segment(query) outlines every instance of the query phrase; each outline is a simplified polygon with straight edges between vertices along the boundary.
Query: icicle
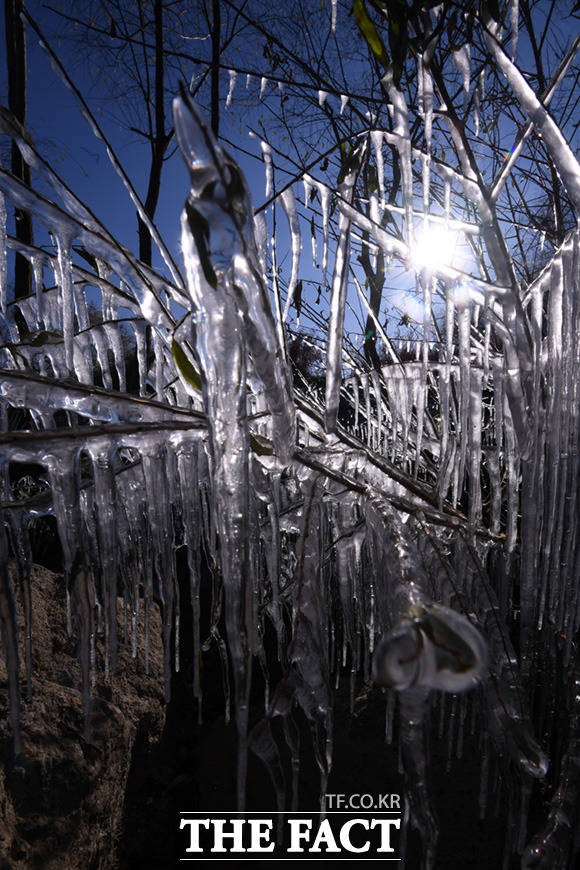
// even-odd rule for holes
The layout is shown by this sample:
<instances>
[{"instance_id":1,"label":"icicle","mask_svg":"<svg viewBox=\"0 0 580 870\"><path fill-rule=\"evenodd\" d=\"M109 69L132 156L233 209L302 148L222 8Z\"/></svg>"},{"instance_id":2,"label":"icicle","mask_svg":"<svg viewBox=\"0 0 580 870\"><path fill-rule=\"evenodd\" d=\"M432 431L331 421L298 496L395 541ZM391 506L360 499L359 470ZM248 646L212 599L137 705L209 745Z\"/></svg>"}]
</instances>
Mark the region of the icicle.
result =
<instances>
[{"instance_id":1,"label":"icicle","mask_svg":"<svg viewBox=\"0 0 580 870\"><path fill-rule=\"evenodd\" d=\"M419 115L424 119L424 64L422 55L420 55L418 59L417 72L417 107Z\"/></svg>"},{"instance_id":2,"label":"icicle","mask_svg":"<svg viewBox=\"0 0 580 870\"><path fill-rule=\"evenodd\" d=\"M413 183L411 159L412 155L408 116L408 109L404 94L394 84L391 70L383 78L393 108L394 132L396 136L396 145L400 158L401 180L403 203L405 211L405 232L407 245L412 248L414 236L413 211Z\"/></svg>"},{"instance_id":3,"label":"icicle","mask_svg":"<svg viewBox=\"0 0 580 870\"><path fill-rule=\"evenodd\" d=\"M35 292L36 308L36 321L37 329L42 330L47 328L45 323L43 271L44 261L42 256L34 255L31 260L33 271Z\"/></svg>"},{"instance_id":4,"label":"icicle","mask_svg":"<svg viewBox=\"0 0 580 870\"><path fill-rule=\"evenodd\" d=\"M155 373L155 391L157 400L162 402L165 398L164 391L164 384L163 345L160 337L155 329L153 332L153 342Z\"/></svg>"},{"instance_id":5,"label":"icicle","mask_svg":"<svg viewBox=\"0 0 580 870\"><path fill-rule=\"evenodd\" d=\"M444 180L444 211L446 226L450 225L449 224L451 213L451 180L449 175L445 173Z\"/></svg>"},{"instance_id":6,"label":"icicle","mask_svg":"<svg viewBox=\"0 0 580 870\"><path fill-rule=\"evenodd\" d=\"M326 274L328 258L328 222L330 199L330 192L327 186L319 183L317 187L320 195L322 215L323 243L322 274L322 281L325 286L326 283Z\"/></svg>"},{"instance_id":7,"label":"icicle","mask_svg":"<svg viewBox=\"0 0 580 870\"><path fill-rule=\"evenodd\" d=\"M517 452L517 443L507 399L504 396L504 433L508 474L507 499L507 506L506 553L510 554L515 551L517 540L517 529L519 510L519 456ZM522 602L522 607L530 607L530 602Z\"/></svg>"},{"instance_id":8,"label":"icicle","mask_svg":"<svg viewBox=\"0 0 580 870\"><path fill-rule=\"evenodd\" d=\"M147 327L143 324L134 322L133 327L135 334L137 359L139 379L139 395L143 397L147 395L147 376L148 372L147 357Z\"/></svg>"},{"instance_id":9,"label":"icicle","mask_svg":"<svg viewBox=\"0 0 580 870\"><path fill-rule=\"evenodd\" d=\"M425 132L426 149L429 156L431 155L432 139L433 103L433 82L432 77L422 58L421 64L423 75L423 116Z\"/></svg>"},{"instance_id":10,"label":"icicle","mask_svg":"<svg viewBox=\"0 0 580 870\"><path fill-rule=\"evenodd\" d=\"M323 90L318 90L318 102L320 107L324 107L323 106L326 101L328 97L328 92L327 92Z\"/></svg>"},{"instance_id":11,"label":"icicle","mask_svg":"<svg viewBox=\"0 0 580 870\"><path fill-rule=\"evenodd\" d=\"M200 629L200 569L201 523L198 496L199 487L198 460L198 443L182 440L177 449L177 466L181 496L181 505L184 534L184 542L188 549L187 556L190 579L190 596L193 618L192 644L193 648L193 693L199 704L200 713L202 696L200 676L200 658L201 652Z\"/></svg>"},{"instance_id":12,"label":"icicle","mask_svg":"<svg viewBox=\"0 0 580 870\"><path fill-rule=\"evenodd\" d=\"M456 67L462 75L464 97L463 108L466 112L470 86L471 48L469 43L466 43L458 49L452 52L453 60Z\"/></svg>"},{"instance_id":13,"label":"icicle","mask_svg":"<svg viewBox=\"0 0 580 870\"><path fill-rule=\"evenodd\" d=\"M382 425L383 411L381 393L381 387L379 373L373 369L371 373L371 378L373 386L373 391L375 396L376 418L377 425L376 430L376 440L375 451L381 452L382 432Z\"/></svg>"},{"instance_id":14,"label":"icicle","mask_svg":"<svg viewBox=\"0 0 580 870\"><path fill-rule=\"evenodd\" d=\"M381 208L385 209L385 191L384 168L383 151L382 153L383 134L381 130L373 130L370 135L375 153L377 177L381 200Z\"/></svg>"},{"instance_id":15,"label":"icicle","mask_svg":"<svg viewBox=\"0 0 580 870\"><path fill-rule=\"evenodd\" d=\"M116 668L117 648L117 580L118 560L116 506L117 498L114 472L110 458L111 446L109 441L91 440L88 449L92 461L94 484L94 495L96 519L96 531L98 540L101 575L101 599L104 611L105 663L105 679Z\"/></svg>"},{"instance_id":16,"label":"icicle","mask_svg":"<svg viewBox=\"0 0 580 870\"><path fill-rule=\"evenodd\" d=\"M174 553L172 543L171 478L169 474L164 439L151 438L142 448L142 464L153 558L153 566L161 584L159 592L163 603L163 624L164 672L166 701L170 700L171 673L170 656L172 627L177 586Z\"/></svg>"},{"instance_id":17,"label":"icicle","mask_svg":"<svg viewBox=\"0 0 580 870\"><path fill-rule=\"evenodd\" d=\"M0 192L0 312L5 316L7 308L7 260L6 253L7 249L6 230L6 224L7 218L4 194Z\"/></svg>"},{"instance_id":18,"label":"icicle","mask_svg":"<svg viewBox=\"0 0 580 870\"><path fill-rule=\"evenodd\" d=\"M460 384L460 452L457 481L454 491L454 498L456 502L460 496L463 483L469 437L470 389L470 373L471 369L470 354L470 306L468 304L458 308L457 312L459 344L458 348L459 358Z\"/></svg>"},{"instance_id":19,"label":"icicle","mask_svg":"<svg viewBox=\"0 0 580 870\"><path fill-rule=\"evenodd\" d=\"M273 174L272 153L270 145L264 141L261 141L261 148L266 170L266 183L265 196L269 198L272 194L273 186Z\"/></svg>"},{"instance_id":20,"label":"icicle","mask_svg":"<svg viewBox=\"0 0 580 870\"><path fill-rule=\"evenodd\" d=\"M254 215L254 232L262 269L263 276L266 274L267 262L268 232L266 222L263 214L261 212Z\"/></svg>"},{"instance_id":21,"label":"icicle","mask_svg":"<svg viewBox=\"0 0 580 870\"><path fill-rule=\"evenodd\" d=\"M360 396L360 388L357 376L355 376L354 381L354 420L353 429L356 434L359 426L359 418Z\"/></svg>"},{"instance_id":22,"label":"icicle","mask_svg":"<svg viewBox=\"0 0 580 870\"><path fill-rule=\"evenodd\" d=\"M263 76L261 79L260 90L259 95L259 99L262 100L264 94L268 83L268 81L267 77Z\"/></svg>"},{"instance_id":23,"label":"icicle","mask_svg":"<svg viewBox=\"0 0 580 870\"><path fill-rule=\"evenodd\" d=\"M331 0L331 30L334 35L336 31L337 19L337 0Z\"/></svg>"},{"instance_id":24,"label":"icicle","mask_svg":"<svg viewBox=\"0 0 580 870\"><path fill-rule=\"evenodd\" d=\"M252 75L248 73L246 76L246 89L248 89L250 85L252 77Z\"/></svg>"},{"instance_id":25,"label":"icicle","mask_svg":"<svg viewBox=\"0 0 580 870\"><path fill-rule=\"evenodd\" d=\"M284 815L286 783L284 770L277 744L272 734L269 719L265 719L255 727L252 732L250 745L253 752L261 759L269 773L274 788L278 813L278 825L277 838L281 838Z\"/></svg>"},{"instance_id":26,"label":"icicle","mask_svg":"<svg viewBox=\"0 0 580 870\"><path fill-rule=\"evenodd\" d=\"M421 348L422 352L422 360L420 380L418 387L418 400L416 408L417 414L416 450L415 465L415 476L417 476L421 462L421 452L422 448L426 393L428 389L428 341L431 328L431 306L432 284L436 279L432 279L425 269L421 271L420 281L423 293L423 323Z\"/></svg>"},{"instance_id":27,"label":"icicle","mask_svg":"<svg viewBox=\"0 0 580 870\"><path fill-rule=\"evenodd\" d=\"M229 70L229 89L225 105L227 110L231 107L233 95L237 79L237 71L233 70Z\"/></svg>"},{"instance_id":28,"label":"icicle","mask_svg":"<svg viewBox=\"0 0 580 870\"><path fill-rule=\"evenodd\" d=\"M478 525L481 519L482 507L481 480L481 451L482 429L482 371L478 368L472 368L471 372L469 420L470 429L469 434L469 521L471 525Z\"/></svg>"},{"instance_id":29,"label":"icicle","mask_svg":"<svg viewBox=\"0 0 580 870\"><path fill-rule=\"evenodd\" d=\"M379 225L381 220L378 195L374 191L369 194L369 215L371 219L375 224ZM376 272L378 255L378 247L375 247L371 256L371 261L374 269Z\"/></svg>"},{"instance_id":30,"label":"icicle","mask_svg":"<svg viewBox=\"0 0 580 870\"><path fill-rule=\"evenodd\" d=\"M302 178L303 187L304 191L304 207L309 209L310 205L310 197L313 183L311 178L308 174L304 174Z\"/></svg>"},{"instance_id":31,"label":"icicle","mask_svg":"<svg viewBox=\"0 0 580 870\"><path fill-rule=\"evenodd\" d=\"M65 364L68 372L73 375L74 369L73 347L74 335L74 304L72 274L71 240L57 235L56 237L58 256L58 281L60 289L60 297L62 308L62 323L65 352Z\"/></svg>"},{"instance_id":32,"label":"icicle","mask_svg":"<svg viewBox=\"0 0 580 870\"><path fill-rule=\"evenodd\" d=\"M284 323L287 319L297 282L300 263L300 255L302 246L301 239L300 225L296 208L296 201L293 189L291 186L280 194L280 199L288 220L291 238L292 260L291 277L288 285L287 298L282 318Z\"/></svg>"},{"instance_id":33,"label":"icicle","mask_svg":"<svg viewBox=\"0 0 580 870\"><path fill-rule=\"evenodd\" d=\"M422 58L421 57L420 66L422 71L423 91L423 116L425 133L426 153L421 155L422 159L423 210L425 215L429 214L430 192L430 181L432 137L433 99L433 84L431 76L428 70L424 67Z\"/></svg>"},{"instance_id":34,"label":"icicle","mask_svg":"<svg viewBox=\"0 0 580 870\"><path fill-rule=\"evenodd\" d=\"M476 88L474 95L473 113L474 125L474 132L476 137L479 136L480 120L480 101L479 88Z\"/></svg>"},{"instance_id":35,"label":"icicle","mask_svg":"<svg viewBox=\"0 0 580 870\"><path fill-rule=\"evenodd\" d=\"M60 451L53 449L52 453L44 458L50 477L54 514L56 518L63 554L63 562L66 586L71 596L71 615L75 623L79 637L79 656L82 678L82 698L84 718L84 737L90 742L91 732L89 715L90 707L90 689L92 681L91 651L94 647L94 607L95 599L94 586L87 547L82 545L86 540L82 515L79 488L80 481L78 452L72 454L63 447Z\"/></svg>"},{"instance_id":36,"label":"icicle","mask_svg":"<svg viewBox=\"0 0 580 870\"><path fill-rule=\"evenodd\" d=\"M511 0L510 18L511 24L511 58L514 62L516 54L518 41L519 8L519 0Z\"/></svg>"},{"instance_id":37,"label":"icicle","mask_svg":"<svg viewBox=\"0 0 580 870\"><path fill-rule=\"evenodd\" d=\"M342 115L349 101L349 97L346 95L342 94L340 100L341 98L340 109L340 115Z\"/></svg>"},{"instance_id":38,"label":"icicle","mask_svg":"<svg viewBox=\"0 0 580 870\"><path fill-rule=\"evenodd\" d=\"M426 716L428 705L428 696L425 690L414 689L400 695L401 746L403 762L408 784L407 793L410 803L413 820L420 833L423 845L423 865L426 870L433 870L438 834L438 829L428 789L427 779L428 773L428 757L426 727Z\"/></svg>"},{"instance_id":39,"label":"icicle","mask_svg":"<svg viewBox=\"0 0 580 870\"><path fill-rule=\"evenodd\" d=\"M341 210L338 225L338 240L335 254L328 334L325 415L326 432L334 432L337 424L340 388L342 375L342 352L344 321L348 278L348 268L351 222ZM339 196L348 203L352 202L362 154L362 148L358 154L353 155L350 168L339 186Z\"/></svg>"},{"instance_id":40,"label":"icicle","mask_svg":"<svg viewBox=\"0 0 580 870\"><path fill-rule=\"evenodd\" d=\"M310 226L312 261L313 267L315 268L317 264L317 247L316 230L314 220L312 216Z\"/></svg>"},{"instance_id":41,"label":"icicle","mask_svg":"<svg viewBox=\"0 0 580 870\"><path fill-rule=\"evenodd\" d=\"M123 348L122 337L121 333L116 323L103 325L103 328L113 353L118 380L118 389L122 392L126 392L126 378L125 355Z\"/></svg>"}]
</instances>

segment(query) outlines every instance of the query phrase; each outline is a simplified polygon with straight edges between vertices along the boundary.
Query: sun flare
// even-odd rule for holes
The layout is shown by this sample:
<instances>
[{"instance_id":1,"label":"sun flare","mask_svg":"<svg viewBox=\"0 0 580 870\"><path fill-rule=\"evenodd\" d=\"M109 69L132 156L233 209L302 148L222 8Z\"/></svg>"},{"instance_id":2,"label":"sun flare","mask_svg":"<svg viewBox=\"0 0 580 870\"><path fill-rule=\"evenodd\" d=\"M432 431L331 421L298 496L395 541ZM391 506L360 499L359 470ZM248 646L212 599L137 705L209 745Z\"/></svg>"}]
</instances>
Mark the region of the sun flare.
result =
<instances>
[{"instance_id":1,"label":"sun flare","mask_svg":"<svg viewBox=\"0 0 580 870\"><path fill-rule=\"evenodd\" d=\"M442 267L451 265L454 258L458 234L442 226L429 226L423 228L418 232L411 251L411 261L414 267L419 270L424 268L434 270Z\"/></svg>"}]
</instances>

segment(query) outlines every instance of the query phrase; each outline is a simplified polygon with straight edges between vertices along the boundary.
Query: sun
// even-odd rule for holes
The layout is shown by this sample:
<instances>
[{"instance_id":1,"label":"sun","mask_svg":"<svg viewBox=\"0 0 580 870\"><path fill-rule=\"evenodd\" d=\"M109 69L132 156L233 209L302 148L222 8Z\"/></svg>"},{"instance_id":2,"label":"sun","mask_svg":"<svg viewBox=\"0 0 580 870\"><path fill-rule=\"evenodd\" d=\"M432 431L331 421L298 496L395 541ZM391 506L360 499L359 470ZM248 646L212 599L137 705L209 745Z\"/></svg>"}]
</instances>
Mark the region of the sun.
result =
<instances>
[{"instance_id":1,"label":"sun","mask_svg":"<svg viewBox=\"0 0 580 870\"><path fill-rule=\"evenodd\" d=\"M452 265L457 242L457 233L439 225L430 225L419 230L411 249L410 261L416 270L426 269L435 270L439 268Z\"/></svg>"}]
</instances>

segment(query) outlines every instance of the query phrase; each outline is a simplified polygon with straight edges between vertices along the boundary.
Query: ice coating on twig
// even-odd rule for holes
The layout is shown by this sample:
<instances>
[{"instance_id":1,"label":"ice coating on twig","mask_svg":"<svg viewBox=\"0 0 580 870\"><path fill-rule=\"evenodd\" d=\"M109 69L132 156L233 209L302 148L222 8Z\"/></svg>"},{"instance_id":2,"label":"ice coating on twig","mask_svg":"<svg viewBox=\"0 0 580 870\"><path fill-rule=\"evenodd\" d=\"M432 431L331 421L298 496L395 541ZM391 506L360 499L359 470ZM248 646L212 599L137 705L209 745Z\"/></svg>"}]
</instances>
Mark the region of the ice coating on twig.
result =
<instances>
[{"instance_id":1,"label":"ice coating on twig","mask_svg":"<svg viewBox=\"0 0 580 870\"><path fill-rule=\"evenodd\" d=\"M371 139L375 153L377 177L381 199L381 209L385 207L384 163L382 149L383 139L383 135L382 131L371 131Z\"/></svg>"},{"instance_id":2,"label":"ice coating on twig","mask_svg":"<svg viewBox=\"0 0 580 870\"><path fill-rule=\"evenodd\" d=\"M498 40L499 29L496 23L488 15L484 17L483 35L488 49L499 69L504 74L520 105L529 116L537 131L542 137L549 151L564 185L577 213L580 213L580 165L561 131L515 65L505 53Z\"/></svg>"},{"instance_id":3,"label":"ice coating on twig","mask_svg":"<svg viewBox=\"0 0 580 870\"><path fill-rule=\"evenodd\" d=\"M413 184L411 160L411 145L409 131L408 109L405 97L402 91L397 88L393 80L392 71L388 70L382 80L393 108L393 113L395 141L400 160L402 194L405 213L405 232L407 244L412 247L414 232L413 221Z\"/></svg>"},{"instance_id":4,"label":"ice coating on twig","mask_svg":"<svg viewBox=\"0 0 580 870\"><path fill-rule=\"evenodd\" d=\"M328 331L325 424L328 432L334 432L337 422L340 388L342 377L342 342L346 294L348 277L348 267L351 221L341 211L338 228L338 242L336 248L331 292L330 315ZM357 151L345 159L350 162L343 165L343 177L339 184L339 195L347 202L352 202L357 178L364 149L361 145Z\"/></svg>"},{"instance_id":5,"label":"ice coating on twig","mask_svg":"<svg viewBox=\"0 0 580 870\"><path fill-rule=\"evenodd\" d=\"M513 62L516 56L518 40L519 10L519 0L511 0L510 9L511 37L511 58Z\"/></svg>"},{"instance_id":6,"label":"ice coating on twig","mask_svg":"<svg viewBox=\"0 0 580 870\"><path fill-rule=\"evenodd\" d=\"M4 314L6 313L7 293L7 260L6 253L7 249L6 240L6 218L7 218L4 194L0 193L0 311Z\"/></svg>"}]
</instances>

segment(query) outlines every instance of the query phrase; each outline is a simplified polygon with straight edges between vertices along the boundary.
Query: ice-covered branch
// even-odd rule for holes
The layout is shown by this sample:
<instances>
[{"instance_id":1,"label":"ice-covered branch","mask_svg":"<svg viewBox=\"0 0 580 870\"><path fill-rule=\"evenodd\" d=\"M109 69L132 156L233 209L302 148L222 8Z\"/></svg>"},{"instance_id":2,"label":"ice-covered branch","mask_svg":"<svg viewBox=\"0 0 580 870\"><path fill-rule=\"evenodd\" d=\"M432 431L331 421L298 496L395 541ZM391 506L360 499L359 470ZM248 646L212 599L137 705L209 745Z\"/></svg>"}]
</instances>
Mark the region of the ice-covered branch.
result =
<instances>
[{"instance_id":1,"label":"ice-covered branch","mask_svg":"<svg viewBox=\"0 0 580 870\"><path fill-rule=\"evenodd\" d=\"M516 142L509 155L504 162L496 178L491 186L490 193L492 201L496 200L502 189L508 176L520 155L533 126L532 120L528 120L518 133ZM554 75L550 84L543 94L541 94L539 100L544 107L548 107L556 90L568 71L580 47L580 34L574 40L570 48L560 63Z\"/></svg>"},{"instance_id":2,"label":"ice-covered branch","mask_svg":"<svg viewBox=\"0 0 580 870\"><path fill-rule=\"evenodd\" d=\"M537 132L543 139L577 213L580 214L580 165L562 132L541 101L530 86L516 65L504 51L498 39L498 27L489 14L484 12L483 19L483 34L487 48L499 69L505 76L521 107L528 115Z\"/></svg>"}]
</instances>

